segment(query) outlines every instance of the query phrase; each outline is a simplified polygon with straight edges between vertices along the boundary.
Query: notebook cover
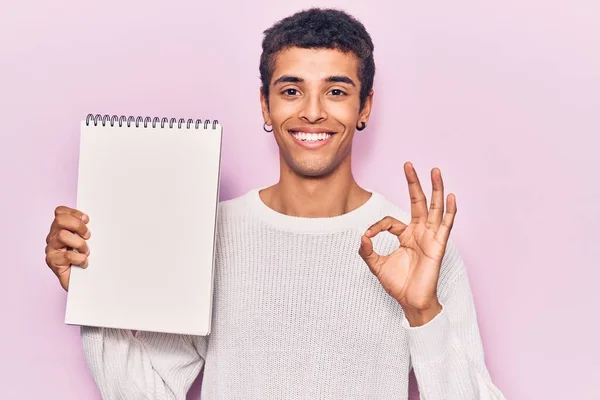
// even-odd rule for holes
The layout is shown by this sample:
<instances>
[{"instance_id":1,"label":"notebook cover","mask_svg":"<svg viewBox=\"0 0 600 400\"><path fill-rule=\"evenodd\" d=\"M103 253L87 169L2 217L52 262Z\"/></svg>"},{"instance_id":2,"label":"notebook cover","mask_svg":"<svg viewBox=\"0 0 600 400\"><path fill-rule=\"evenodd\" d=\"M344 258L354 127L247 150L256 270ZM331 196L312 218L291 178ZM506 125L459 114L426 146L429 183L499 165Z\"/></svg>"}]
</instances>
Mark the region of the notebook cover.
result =
<instances>
[{"instance_id":1,"label":"notebook cover","mask_svg":"<svg viewBox=\"0 0 600 400\"><path fill-rule=\"evenodd\" d=\"M222 132L221 125L188 129L184 128L89 126L82 122L77 199L77 208L91 216L88 226L91 231L89 265L87 269L72 267L65 318L67 324L183 334L206 335L211 331L215 237L218 202Z\"/></svg>"}]
</instances>

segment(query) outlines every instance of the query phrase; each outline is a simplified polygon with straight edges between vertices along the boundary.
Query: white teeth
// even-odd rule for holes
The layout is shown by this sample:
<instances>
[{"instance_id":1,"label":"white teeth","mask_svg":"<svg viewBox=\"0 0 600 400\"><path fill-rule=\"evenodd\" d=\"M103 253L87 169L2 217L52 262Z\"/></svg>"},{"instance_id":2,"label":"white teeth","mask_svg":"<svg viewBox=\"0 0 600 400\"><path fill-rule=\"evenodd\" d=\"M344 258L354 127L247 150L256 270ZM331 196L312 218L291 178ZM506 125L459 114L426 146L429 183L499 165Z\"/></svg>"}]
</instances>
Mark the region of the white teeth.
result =
<instances>
[{"instance_id":1,"label":"white teeth","mask_svg":"<svg viewBox=\"0 0 600 400\"><path fill-rule=\"evenodd\" d=\"M303 141L319 141L324 140L332 136L332 134L323 132L319 133L294 132L291 134L296 138Z\"/></svg>"}]
</instances>

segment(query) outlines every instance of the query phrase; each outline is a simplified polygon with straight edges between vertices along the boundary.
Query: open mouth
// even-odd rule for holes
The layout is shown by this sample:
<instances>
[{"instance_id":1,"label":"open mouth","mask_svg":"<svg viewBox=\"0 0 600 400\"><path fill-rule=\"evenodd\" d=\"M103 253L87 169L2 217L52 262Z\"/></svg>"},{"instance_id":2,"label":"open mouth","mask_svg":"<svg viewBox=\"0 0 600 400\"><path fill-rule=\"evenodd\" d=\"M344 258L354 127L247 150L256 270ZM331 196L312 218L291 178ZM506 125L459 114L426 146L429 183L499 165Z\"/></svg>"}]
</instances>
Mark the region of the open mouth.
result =
<instances>
[{"instance_id":1,"label":"open mouth","mask_svg":"<svg viewBox=\"0 0 600 400\"><path fill-rule=\"evenodd\" d=\"M316 143L325 141L333 136L333 133L323 132L313 133L309 132L289 131L292 136L297 140L303 142L312 142Z\"/></svg>"}]
</instances>

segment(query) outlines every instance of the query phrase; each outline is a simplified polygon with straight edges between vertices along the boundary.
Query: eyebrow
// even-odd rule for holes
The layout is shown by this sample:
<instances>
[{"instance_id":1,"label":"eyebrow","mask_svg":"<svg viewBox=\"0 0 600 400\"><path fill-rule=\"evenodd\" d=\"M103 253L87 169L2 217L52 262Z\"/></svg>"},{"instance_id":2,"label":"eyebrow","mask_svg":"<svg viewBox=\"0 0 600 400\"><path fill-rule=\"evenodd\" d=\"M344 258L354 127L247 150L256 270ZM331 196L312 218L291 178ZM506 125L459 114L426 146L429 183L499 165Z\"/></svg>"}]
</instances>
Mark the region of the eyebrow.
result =
<instances>
[{"instance_id":1,"label":"eyebrow","mask_svg":"<svg viewBox=\"0 0 600 400\"><path fill-rule=\"evenodd\" d=\"M353 86L357 86L356 85L353 80L347 76L339 75L335 76L330 76L324 79L325 82L332 83L344 83L349 84ZM274 81L273 84L274 86L278 84L285 83L301 83L305 80L299 77L287 75L283 75Z\"/></svg>"},{"instance_id":2,"label":"eyebrow","mask_svg":"<svg viewBox=\"0 0 600 400\"><path fill-rule=\"evenodd\" d=\"M356 86L353 80L350 78L346 76L331 76L327 78L326 77L325 81L331 83L344 83L349 84L353 86Z\"/></svg>"}]
</instances>

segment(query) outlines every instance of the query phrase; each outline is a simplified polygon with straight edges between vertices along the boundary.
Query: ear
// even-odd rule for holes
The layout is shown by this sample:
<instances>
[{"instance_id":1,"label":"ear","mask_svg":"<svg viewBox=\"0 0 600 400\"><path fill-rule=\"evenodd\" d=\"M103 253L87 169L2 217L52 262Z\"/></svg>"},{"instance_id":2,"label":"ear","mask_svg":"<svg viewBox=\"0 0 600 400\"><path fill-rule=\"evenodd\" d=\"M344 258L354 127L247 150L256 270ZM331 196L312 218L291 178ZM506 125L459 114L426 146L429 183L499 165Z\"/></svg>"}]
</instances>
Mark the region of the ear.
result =
<instances>
[{"instance_id":1,"label":"ear","mask_svg":"<svg viewBox=\"0 0 600 400\"><path fill-rule=\"evenodd\" d=\"M262 87L259 90L260 94L261 112L262 110L263 119L267 125L272 125L271 122L269 107L268 101L263 92Z\"/></svg>"},{"instance_id":2,"label":"ear","mask_svg":"<svg viewBox=\"0 0 600 400\"><path fill-rule=\"evenodd\" d=\"M373 103L374 91L375 90L371 90L366 99L362 109L361 110L359 114L359 118L358 123L363 122L367 125L371 112Z\"/></svg>"}]
</instances>

